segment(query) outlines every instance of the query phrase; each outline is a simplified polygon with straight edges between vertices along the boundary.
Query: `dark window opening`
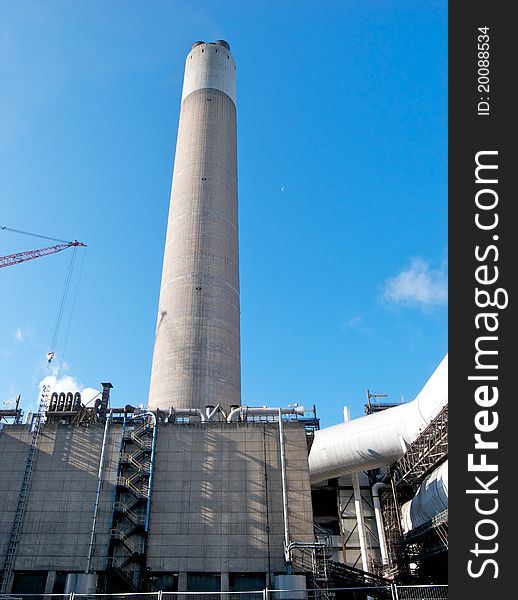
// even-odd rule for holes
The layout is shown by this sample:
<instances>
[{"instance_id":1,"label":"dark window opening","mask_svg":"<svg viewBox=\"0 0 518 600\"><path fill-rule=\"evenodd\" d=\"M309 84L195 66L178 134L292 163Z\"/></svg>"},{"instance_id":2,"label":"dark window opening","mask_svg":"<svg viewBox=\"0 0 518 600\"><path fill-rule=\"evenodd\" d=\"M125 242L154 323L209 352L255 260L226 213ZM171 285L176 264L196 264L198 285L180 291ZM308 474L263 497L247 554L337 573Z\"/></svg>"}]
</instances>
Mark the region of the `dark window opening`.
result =
<instances>
[{"instance_id":1,"label":"dark window opening","mask_svg":"<svg viewBox=\"0 0 518 600\"><path fill-rule=\"evenodd\" d=\"M45 592L48 571L15 571L11 594L41 594Z\"/></svg>"},{"instance_id":2,"label":"dark window opening","mask_svg":"<svg viewBox=\"0 0 518 600\"><path fill-rule=\"evenodd\" d=\"M178 591L178 573L151 573L149 578L151 591L176 592Z\"/></svg>"},{"instance_id":3,"label":"dark window opening","mask_svg":"<svg viewBox=\"0 0 518 600\"><path fill-rule=\"evenodd\" d=\"M327 517L338 518L338 513L337 494L336 487L330 485L317 490L311 490L312 498L313 512L315 517Z\"/></svg>"},{"instance_id":4,"label":"dark window opening","mask_svg":"<svg viewBox=\"0 0 518 600\"><path fill-rule=\"evenodd\" d=\"M55 581L52 590L52 594L64 594L68 572L62 571L57 571Z\"/></svg>"},{"instance_id":5,"label":"dark window opening","mask_svg":"<svg viewBox=\"0 0 518 600\"><path fill-rule=\"evenodd\" d=\"M255 591L264 589L266 580L265 573L229 573L229 581L230 591L234 592Z\"/></svg>"},{"instance_id":6,"label":"dark window opening","mask_svg":"<svg viewBox=\"0 0 518 600\"><path fill-rule=\"evenodd\" d=\"M219 592L221 588L221 577L220 573L187 573L187 591Z\"/></svg>"}]
</instances>

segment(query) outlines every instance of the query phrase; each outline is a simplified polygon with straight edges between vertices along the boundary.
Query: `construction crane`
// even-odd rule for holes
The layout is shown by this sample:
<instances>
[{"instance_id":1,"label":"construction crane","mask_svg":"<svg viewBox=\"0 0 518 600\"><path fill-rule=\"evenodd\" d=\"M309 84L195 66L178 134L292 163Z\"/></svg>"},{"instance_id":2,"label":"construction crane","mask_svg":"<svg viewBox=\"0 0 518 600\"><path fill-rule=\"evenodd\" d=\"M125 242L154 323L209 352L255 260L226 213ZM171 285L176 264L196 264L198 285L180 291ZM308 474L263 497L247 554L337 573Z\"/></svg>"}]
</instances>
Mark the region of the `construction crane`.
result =
<instances>
[{"instance_id":1,"label":"construction crane","mask_svg":"<svg viewBox=\"0 0 518 600\"><path fill-rule=\"evenodd\" d=\"M68 241L19 230L0 225L0 230L16 233L38 238L54 241L60 243L45 248L30 250L0 257L0 268L6 267L44 256L60 252L68 248L72 247L73 251L69 268L66 276L64 288L59 308L58 314L50 347L55 348L60 330L64 311L70 285L76 257L77 247L86 247L85 243L77 241ZM53 350L47 352L47 362L49 366L54 358L55 354Z\"/></svg>"},{"instance_id":2,"label":"construction crane","mask_svg":"<svg viewBox=\"0 0 518 600\"><path fill-rule=\"evenodd\" d=\"M67 241L49 237L14 229L3 226L0 226L1 231L2 230L13 232L49 240L60 242L61 243L40 249L30 250L0 257L0 268L6 267L44 256L45 256L59 252L71 247L84 246L87 245L76 240L72 241Z\"/></svg>"}]
</instances>

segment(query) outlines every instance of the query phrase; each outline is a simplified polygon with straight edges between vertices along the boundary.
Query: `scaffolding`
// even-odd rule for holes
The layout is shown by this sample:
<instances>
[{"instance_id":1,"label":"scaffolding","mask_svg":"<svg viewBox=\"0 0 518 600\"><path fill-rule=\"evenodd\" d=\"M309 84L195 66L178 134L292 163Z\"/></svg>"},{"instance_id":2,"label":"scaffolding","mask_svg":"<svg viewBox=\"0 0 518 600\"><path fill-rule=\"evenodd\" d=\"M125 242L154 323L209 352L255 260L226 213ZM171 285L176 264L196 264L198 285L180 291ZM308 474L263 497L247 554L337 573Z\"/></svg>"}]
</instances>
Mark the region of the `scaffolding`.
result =
<instances>
[{"instance_id":1,"label":"scaffolding","mask_svg":"<svg viewBox=\"0 0 518 600\"><path fill-rule=\"evenodd\" d=\"M401 458L391 467L384 481L390 486L381 496L384 526L386 533L391 572L402 577L409 576L409 564L443 552L448 549L448 514L447 510L421 526L403 535L400 518L400 506L413 497L423 479L448 458L448 406L446 405L416 439Z\"/></svg>"},{"instance_id":2,"label":"scaffolding","mask_svg":"<svg viewBox=\"0 0 518 600\"><path fill-rule=\"evenodd\" d=\"M445 510L426 523L414 529L403 536L402 542L405 546L406 554L409 560L421 560L448 550L448 511Z\"/></svg>"},{"instance_id":3,"label":"scaffolding","mask_svg":"<svg viewBox=\"0 0 518 600\"><path fill-rule=\"evenodd\" d=\"M3 568L0 574L0 593L6 593L9 585L13 569L19 535L23 521L27 499L29 494L34 466L37 458L39 436L45 417L50 390L50 386L43 384L37 413L34 416L29 430L32 434L25 469L14 518L10 534L5 558Z\"/></svg>"},{"instance_id":4,"label":"scaffolding","mask_svg":"<svg viewBox=\"0 0 518 600\"><path fill-rule=\"evenodd\" d=\"M372 392L368 389L366 390L367 402L364 406L364 414L369 415L377 413L387 409L395 407L400 405L402 403L396 403L384 401L380 401L379 398L385 398L389 396L387 394Z\"/></svg>"},{"instance_id":5,"label":"scaffolding","mask_svg":"<svg viewBox=\"0 0 518 600\"><path fill-rule=\"evenodd\" d=\"M406 452L393 466L393 476L397 487L405 483L412 486L418 484L433 470L447 458L448 454L448 406L447 404L423 431Z\"/></svg>"},{"instance_id":6,"label":"scaffolding","mask_svg":"<svg viewBox=\"0 0 518 600\"><path fill-rule=\"evenodd\" d=\"M2 425L2 419L8 424L20 424L22 418L23 412L19 405L21 397L19 394L16 399L7 401L3 403L5 407L10 404L14 404L16 406L12 409L6 408L0 409L0 430Z\"/></svg>"},{"instance_id":7,"label":"scaffolding","mask_svg":"<svg viewBox=\"0 0 518 600\"><path fill-rule=\"evenodd\" d=\"M315 599L327 600L336 596L332 588L355 586L359 589L390 584L389 580L379 575L356 568L331 559L332 550L331 536L327 530L315 522L314 524L315 538L314 542L309 544L293 543L295 553L292 554L292 567L298 572L305 572L309 574L311 583L315 590Z\"/></svg>"}]
</instances>

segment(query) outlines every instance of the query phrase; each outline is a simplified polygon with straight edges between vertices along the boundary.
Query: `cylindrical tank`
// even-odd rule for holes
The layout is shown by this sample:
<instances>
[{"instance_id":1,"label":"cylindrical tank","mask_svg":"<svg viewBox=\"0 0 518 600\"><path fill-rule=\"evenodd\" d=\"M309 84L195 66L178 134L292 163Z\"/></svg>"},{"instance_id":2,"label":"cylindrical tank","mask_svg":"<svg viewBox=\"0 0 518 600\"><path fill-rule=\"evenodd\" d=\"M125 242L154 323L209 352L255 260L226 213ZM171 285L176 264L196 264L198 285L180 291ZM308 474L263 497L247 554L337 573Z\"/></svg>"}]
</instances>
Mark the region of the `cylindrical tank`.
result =
<instances>
[{"instance_id":1,"label":"cylindrical tank","mask_svg":"<svg viewBox=\"0 0 518 600\"><path fill-rule=\"evenodd\" d=\"M217 43L195 43L187 57L186 62L166 239L149 396L149 408L200 408L220 404L225 411L232 405L240 405L240 318L239 295L237 173L235 83L235 65L227 43L220 39Z\"/></svg>"},{"instance_id":2,"label":"cylindrical tank","mask_svg":"<svg viewBox=\"0 0 518 600\"><path fill-rule=\"evenodd\" d=\"M79 594L84 594L91 595L96 593L97 589L97 573L70 573L66 576L65 589L64 593L68 595L72 593Z\"/></svg>"},{"instance_id":3,"label":"cylindrical tank","mask_svg":"<svg viewBox=\"0 0 518 600\"><path fill-rule=\"evenodd\" d=\"M401 510L401 516L402 528L405 533L425 523L448 508L448 461L446 461L425 478L419 487L413 499L402 505Z\"/></svg>"},{"instance_id":4,"label":"cylindrical tank","mask_svg":"<svg viewBox=\"0 0 518 600\"><path fill-rule=\"evenodd\" d=\"M75 592L76 590L77 580L78 574L76 573L70 573L66 575L66 576L64 593L68 595Z\"/></svg>"},{"instance_id":5,"label":"cylindrical tank","mask_svg":"<svg viewBox=\"0 0 518 600\"><path fill-rule=\"evenodd\" d=\"M269 592L275 600L307 600L307 592L305 591L307 587L306 577L303 575L291 575L288 574L284 575L274 575L274 590L283 590L276 592Z\"/></svg>"}]
</instances>

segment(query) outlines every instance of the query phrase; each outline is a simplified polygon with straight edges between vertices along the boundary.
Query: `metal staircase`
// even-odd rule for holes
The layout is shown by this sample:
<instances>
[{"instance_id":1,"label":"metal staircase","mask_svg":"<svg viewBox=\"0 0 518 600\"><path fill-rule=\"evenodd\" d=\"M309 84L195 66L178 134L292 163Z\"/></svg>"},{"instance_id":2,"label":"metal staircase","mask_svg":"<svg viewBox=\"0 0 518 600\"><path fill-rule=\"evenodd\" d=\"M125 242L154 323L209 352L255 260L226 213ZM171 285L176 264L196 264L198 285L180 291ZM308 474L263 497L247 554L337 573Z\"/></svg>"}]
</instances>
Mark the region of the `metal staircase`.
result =
<instances>
[{"instance_id":1,"label":"metal staircase","mask_svg":"<svg viewBox=\"0 0 518 600\"><path fill-rule=\"evenodd\" d=\"M376 574L366 572L331 559L332 548L330 535L328 531L321 527L318 523L314 523L315 533L315 542L311 544L294 544L292 555L292 565L297 571L310 573L312 586L316 591L314 598L322 600L332 600L337 593L332 588L353 587L386 586L390 584L388 580Z\"/></svg>"},{"instance_id":2,"label":"metal staircase","mask_svg":"<svg viewBox=\"0 0 518 600\"><path fill-rule=\"evenodd\" d=\"M292 552L292 559L291 566L298 572L309 572L311 579L311 587L315 590L314 599L323 600L329 600L334 598L334 593L329 591L330 581L328 566L329 562L328 555L328 548L324 545L316 543L313 545L309 545L295 548Z\"/></svg>"},{"instance_id":3,"label":"metal staircase","mask_svg":"<svg viewBox=\"0 0 518 600\"><path fill-rule=\"evenodd\" d=\"M11 530L2 572L0 574L0 593L6 593L10 582L16 551L19 535L23 521L27 499L29 494L34 466L37 456L38 449L37 446L40 433L48 403L50 391L50 386L43 385L39 404L38 412L33 416L31 441L16 510Z\"/></svg>"},{"instance_id":4,"label":"metal staircase","mask_svg":"<svg viewBox=\"0 0 518 600\"><path fill-rule=\"evenodd\" d=\"M156 421L152 412L130 417L126 415L124 421L113 511L112 527L110 533L110 542L108 568L117 574L133 592L142 591L144 584L144 576L146 569L146 551L154 453L156 437Z\"/></svg>"}]
</instances>

